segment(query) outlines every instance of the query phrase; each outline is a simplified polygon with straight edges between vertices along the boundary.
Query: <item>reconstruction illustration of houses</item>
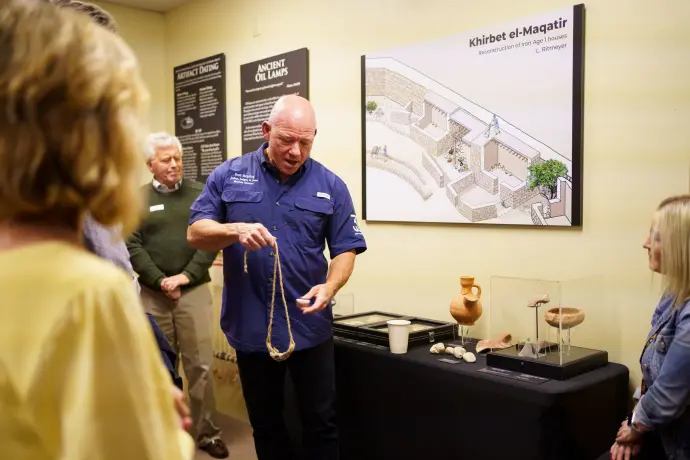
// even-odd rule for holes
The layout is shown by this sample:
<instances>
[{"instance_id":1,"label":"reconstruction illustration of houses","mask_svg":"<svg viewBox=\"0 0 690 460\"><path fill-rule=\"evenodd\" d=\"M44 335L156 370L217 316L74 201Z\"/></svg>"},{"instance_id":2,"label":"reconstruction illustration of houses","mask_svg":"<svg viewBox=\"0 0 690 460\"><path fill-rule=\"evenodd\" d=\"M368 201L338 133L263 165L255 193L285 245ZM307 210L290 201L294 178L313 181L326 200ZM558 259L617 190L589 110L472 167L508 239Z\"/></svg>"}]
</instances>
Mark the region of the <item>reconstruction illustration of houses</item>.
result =
<instances>
[{"instance_id":1,"label":"reconstruction illustration of houses","mask_svg":"<svg viewBox=\"0 0 690 460\"><path fill-rule=\"evenodd\" d=\"M510 122L472 102L419 71L393 58L387 57L366 58L365 62L366 196L368 219L383 220L454 222L571 226L573 188L571 160L514 126ZM393 188L404 194L412 190L418 197L405 204L381 203L382 196L390 197ZM412 212L420 214L419 218L411 217ZM424 208L431 209L425 215Z\"/></svg>"}]
</instances>

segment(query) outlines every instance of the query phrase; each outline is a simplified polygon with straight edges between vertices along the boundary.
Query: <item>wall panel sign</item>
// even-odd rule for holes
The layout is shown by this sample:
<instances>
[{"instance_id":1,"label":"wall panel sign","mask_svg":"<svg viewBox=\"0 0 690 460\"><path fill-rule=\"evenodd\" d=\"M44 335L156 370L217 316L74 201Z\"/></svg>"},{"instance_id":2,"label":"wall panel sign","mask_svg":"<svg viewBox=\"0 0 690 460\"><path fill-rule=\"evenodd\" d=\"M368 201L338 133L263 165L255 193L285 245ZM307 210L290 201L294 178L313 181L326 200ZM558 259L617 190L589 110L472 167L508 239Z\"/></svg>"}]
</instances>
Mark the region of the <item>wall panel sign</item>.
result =
<instances>
[{"instance_id":1,"label":"wall panel sign","mask_svg":"<svg viewBox=\"0 0 690 460\"><path fill-rule=\"evenodd\" d=\"M582 227L583 172L582 168L584 5L579 4L433 40L369 53L362 57L361 94L362 142L363 218L368 221L506 225L515 226Z\"/></svg>"},{"instance_id":2,"label":"wall panel sign","mask_svg":"<svg viewBox=\"0 0 690 460\"><path fill-rule=\"evenodd\" d=\"M183 145L184 157L184 176L204 183L211 172L227 158L226 85L225 54L218 54L213 56L175 67L174 71L175 105L175 133Z\"/></svg>"},{"instance_id":3,"label":"wall panel sign","mask_svg":"<svg viewBox=\"0 0 690 460\"><path fill-rule=\"evenodd\" d=\"M309 99L309 58L307 47L241 65L242 144L242 154L257 150L264 141L262 134L262 123L267 120L274 104L281 96L295 94Z\"/></svg>"}]
</instances>

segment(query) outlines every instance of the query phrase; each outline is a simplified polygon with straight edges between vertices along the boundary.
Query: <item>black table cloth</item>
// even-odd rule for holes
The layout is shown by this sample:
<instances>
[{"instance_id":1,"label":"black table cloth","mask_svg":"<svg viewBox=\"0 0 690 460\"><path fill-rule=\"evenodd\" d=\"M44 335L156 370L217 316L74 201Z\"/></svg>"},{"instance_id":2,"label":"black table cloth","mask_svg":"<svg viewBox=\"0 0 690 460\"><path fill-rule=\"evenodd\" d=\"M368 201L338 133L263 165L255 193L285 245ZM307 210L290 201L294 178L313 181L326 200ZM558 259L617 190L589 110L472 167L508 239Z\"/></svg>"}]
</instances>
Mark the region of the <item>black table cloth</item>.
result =
<instances>
[{"instance_id":1,"label":"black table cloth","mask_svg":"<svg viewBox=\"0 0 690 460\"><path fill-rule=\"evenodd\" d=\"M618 428L628 411L628 368L614 363L566 381L548 381L538 385L480 372L486 366L484 355L477 355L476 363L447 364L438 360L452 356L430 354L428 346L414 347L406 355L393 355L388 352L336 340L335 354L338 401L337 409L341 440L341 460L400 459L448 460L455 459L595 460L611 446ZM298 440L300 430L295 406L288 387L286 414L292 435ZM474 344L467 344L464 348L474 352Z\"/></svg>"}]
</instances>

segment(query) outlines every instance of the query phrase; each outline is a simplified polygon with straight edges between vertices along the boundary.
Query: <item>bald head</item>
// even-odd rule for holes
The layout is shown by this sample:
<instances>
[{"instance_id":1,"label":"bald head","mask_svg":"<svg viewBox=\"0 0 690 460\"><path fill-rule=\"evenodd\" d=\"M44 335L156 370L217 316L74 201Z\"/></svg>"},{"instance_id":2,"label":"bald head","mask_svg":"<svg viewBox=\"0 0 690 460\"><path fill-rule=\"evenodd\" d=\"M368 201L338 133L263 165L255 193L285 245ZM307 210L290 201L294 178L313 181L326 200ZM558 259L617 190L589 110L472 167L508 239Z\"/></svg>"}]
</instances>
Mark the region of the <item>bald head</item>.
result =
<instances>
[{"instance_id":1,"label":"bald head","mask_svg":"<svg viewBox=\"0 0 690 460\"><path fill-rule=\"evenodd\" d=\"M313 107L309 101L301 96L293 95L286 95L278 99L274 105L267 122L273 125L287 123L298 123L313 126L313 130L316 131L316 121Z\"/></svg>"},{"instance_id":2,"label":"bald head","mask_svg":"<svg viewBox=\"0 0 690 460\"><path fill-rule=\"evenodd\" d=\"M268 148L264 151L267 158L278 170L283 180L297 172L304 163L308 159L317 130L314 110L310 102L305 98L295 95L288 95L280 98L275 104L267 121L262 124L263 137L268 141Z\"/></svg>"}]
</instances>

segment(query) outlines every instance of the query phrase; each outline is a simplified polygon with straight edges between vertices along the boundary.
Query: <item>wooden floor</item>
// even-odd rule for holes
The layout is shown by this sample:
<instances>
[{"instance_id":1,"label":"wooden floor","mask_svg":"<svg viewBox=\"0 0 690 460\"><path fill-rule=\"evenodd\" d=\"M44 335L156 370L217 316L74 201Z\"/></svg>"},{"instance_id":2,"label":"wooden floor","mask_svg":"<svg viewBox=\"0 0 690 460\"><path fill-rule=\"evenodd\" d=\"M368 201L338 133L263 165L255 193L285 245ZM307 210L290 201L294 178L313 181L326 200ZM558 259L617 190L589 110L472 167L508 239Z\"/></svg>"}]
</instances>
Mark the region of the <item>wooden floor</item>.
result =
<instances>
[{"instance_id":1,"label":"wooden floor","mask_svg":"<svg viewBox=\"0 0 690 460\"><path fill-rule=\"evenodd\" d=\"M219 414L218 422L222 431L222 436L230 452L229 460L257 460L253 440L251 427L245 423ZM198 450L196 455L195 460L203 460L214 459L203 451Z\"/></svg>"}]
</instances>

